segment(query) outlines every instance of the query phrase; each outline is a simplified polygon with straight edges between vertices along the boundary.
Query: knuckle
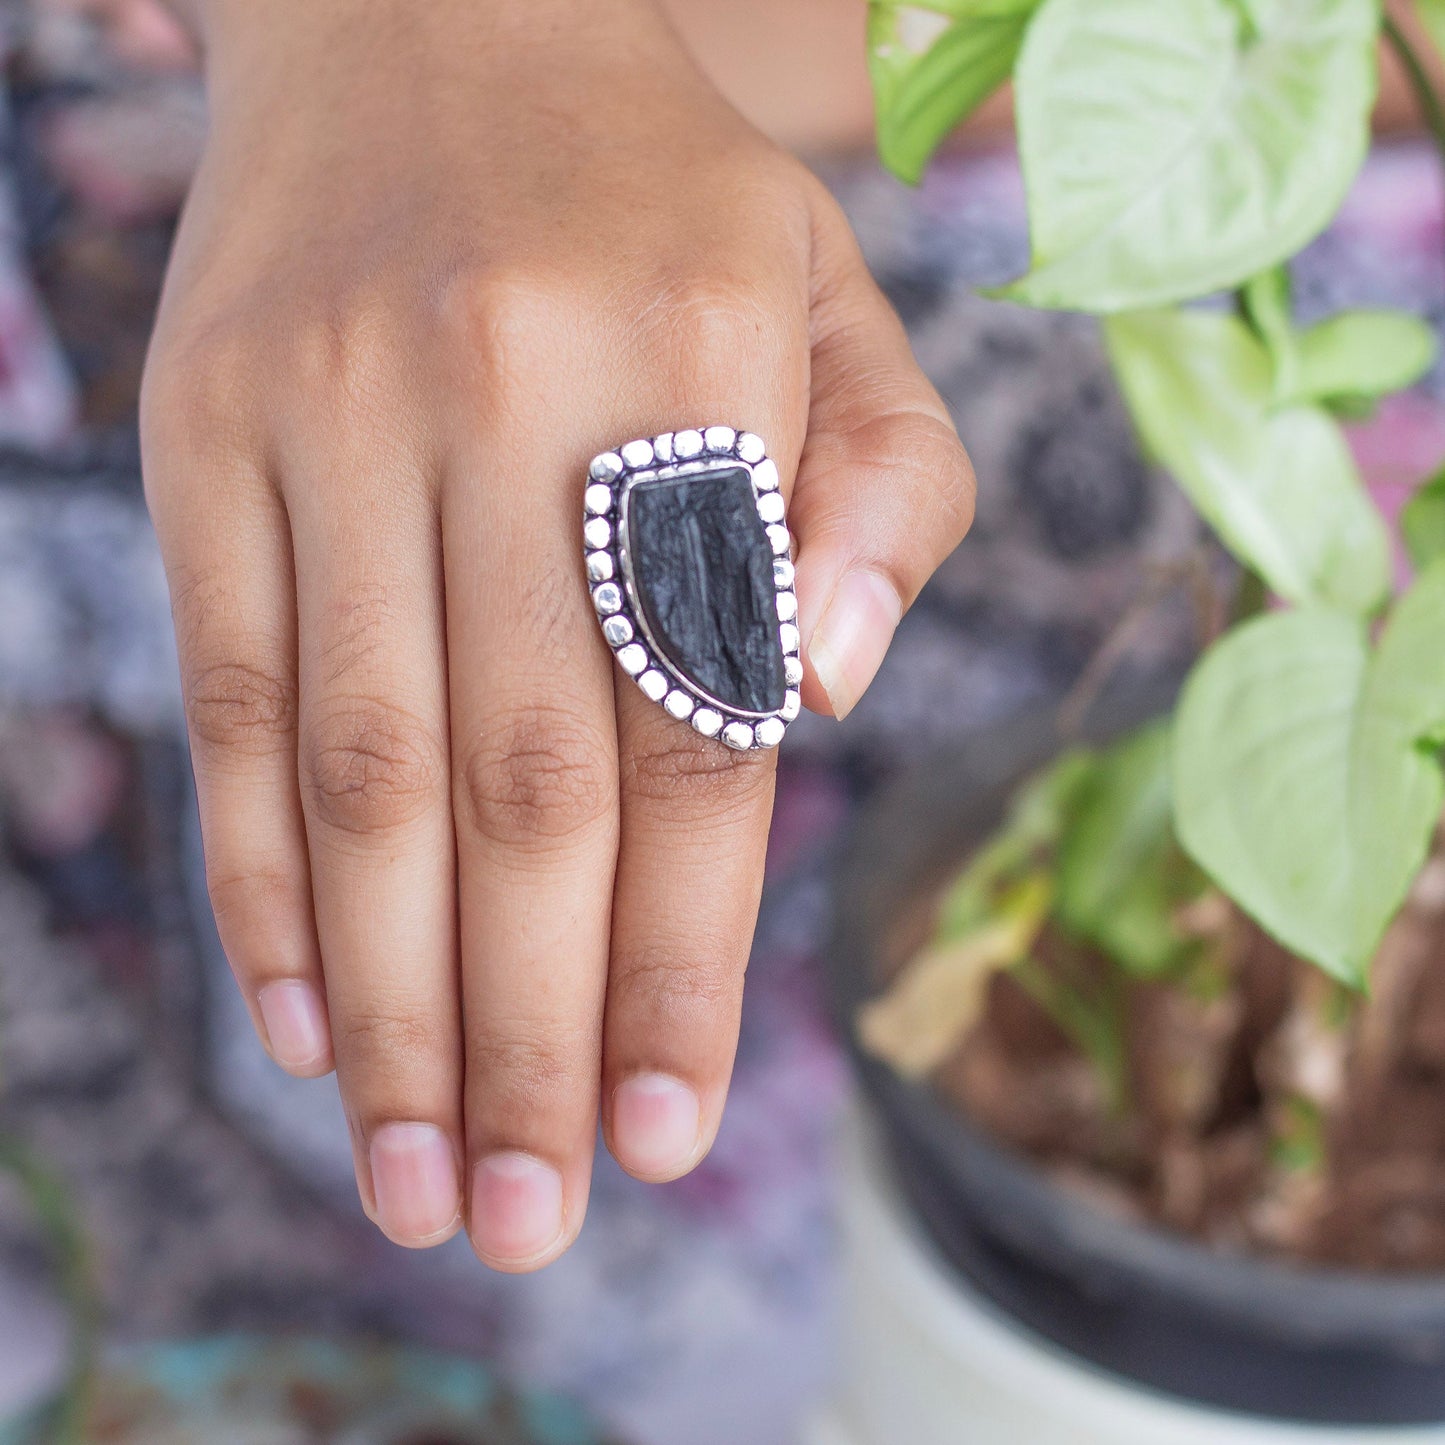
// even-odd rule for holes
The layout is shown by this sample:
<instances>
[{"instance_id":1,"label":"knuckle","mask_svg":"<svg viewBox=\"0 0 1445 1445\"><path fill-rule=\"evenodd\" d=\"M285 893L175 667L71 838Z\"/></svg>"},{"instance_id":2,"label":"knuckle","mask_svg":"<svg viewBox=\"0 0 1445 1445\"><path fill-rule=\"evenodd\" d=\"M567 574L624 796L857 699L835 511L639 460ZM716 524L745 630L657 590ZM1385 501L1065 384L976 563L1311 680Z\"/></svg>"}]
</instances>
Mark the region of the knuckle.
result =
<instances>
[{"instance_id":1,"label":"knuckle","mask_svg":"<svg viewBox=\"0 0 1445 1445\"><path fill-rule=\"evenodd\" d=\"M656 307L658 318L703 372L718 371L726 375L736 370L740 358L755 351L763 337L771 336L778 322L758 288L718 276L678 280L661 291Z\"/></svg>"},{"instance_id":2,"label":"knuckle","mask_svg":"<svg viewBox=\"0 0 1445 1445\"><path fill-rule=\"evenodd\" d=\"M910 444L926 475L936 482L931 491L938 512L941 529L952 544L960 540L972 524L975 504L976 483L971 461L963 444L952 426L930 416L921 415L916 418L915 434Z\"/></svg>"},{"instance_id":3,"label":"knuckle","mask_svg":"<svg viewBox=\"0 0 1445 1445\"><path fill-rule=\"evenodd\" d=\"M882 473L911 474L922 480L920 508L925 532L936 532L948 540L949 550L965 534L973 519L975 486L971 461L953 426L939 417L923 411L908 411L882 417L863 441L863 461Z\"/></svg>"},{"instance_id":4,"label":"knuckle","mask_svg":"<svg viewBox=\"0 0 1445 1445\"><path fill-rule=\"evenodd\" d=\"M591 1042L563 1030L517 1027L502 1031L494 1029L473 1036L468 1040L467 1077L480 1082L480 1095L490 1103L503 1097L509 1107L529 1115L577 1094L584 1066L582 1060L596 1052Z\"/></svg>"},{"instance_id":5,"label":"knuckle","mask_svg":"<svg viewBox=\"0 0 1445 1445\"><path fill-rule=\"evenodd\" d=\"M538 392L552 386L565 359L586 356L585 333L596 308L587 301L587 284L576 275L554 274L538 262L473 265L448 278L440 293L437 331L456 360L456 370L470 378L470 389L488 427L533 426Z\"/></svg>"},{"instance_id":6,"label":"knuckle","mask_svg":"<svg viewBox=\"0 0 1445 1445\"><path fill-rule=\"evenodd\" d=\"M236 873L223 872L212 866L207 870L207 888L212 911L221 937L229 942L249 939L261 931L268 933L293 926L301 914L305 901L299 891L295 876L262 869Z\"/></svg>"},{"instance_id":7,"label":"knuckle","mask_svg":"<svg viewBox=\"0 0 1445 1445\"><path fill-rule=\"evenodd\" d=\"M609 754L594 725L560 708L534 708L515 713L499 725L483 729L466 762L459 781L463 796L459 801L477 834L494 842L511 846L560 841L590 827L614 808L614 781L607 761Z\"/></svg>"},{"instance_id":8,"label":"knuckle","mask_svg":"<svg viewBox=\"0 0 1445 1445\"><path fill-rule=\"evenodd\" d=\"M313 395L330 396L344 412L365 416L375 413L394 390L399 375L397 333L391 303L369 291L357 291L340 295L307 316L295 327L296 371L302 387Z\"/></svg>"},{"instance_id":9,"label":"knuckle","mask_svg":"<svg viewBox=\"0 0 1445 1445\"><path fill-rule=\"evenodd\" d=\"M730 960L722 948L674 947L654 943L637 949L616 960L610 984L611 1007L623 1015L647 1017L668 1027L688 1028L740 1003L747 960Z\"/></svg>"},{"instance_id":10,"label":"knuckle","mask_svg":"<svg viewBox=\"0 0 1445 1445\"><path fill-rule=\"evenodd\" d=\"M360 834L385 833L406 825L436 802L444 774L443 745L435 730L403 709L382 700L355 698L330 703L307 731L301 754L303 780L314 815L325 825L340 832Z\"/></svg>"},{"instance_id":11,"label":"knuckle","mask_svg":"<svg viewBox=\"0 0 1445 1445\"><path fill-rule=\"evenodd\" d=\"M622 768L624 790L640 798L669 804L672 812L726 823L729 810L743 810L770 797L773 784L772 755L736 751L677 728L649 728L624 756Z\"/></svg>"},{"instance_id":12,"label":"knuckle","mask_svg":"<svg viewBox=\"0 0 1445 1445\"><path fill-rule=\"evenodd\" d=\"M470 268L450 278L442 290L440 303L442 328L470 352L491 360L503 375L518 359L549 354L559 336L575 328L578 309L575 284L548 274L543 267L512 264Z\"/></svg>"},{"instance_id":13,"label":"knuckle","mask_svg":"<svg viewBox=\"0 0 1445 1445\"><path fill-rule=\"evenodd\" d=\"M415 1072L418 1062L443 1059L454 1046L442 1022L423 1013L399 1007L385 1007L382 1001L372 1001L365 1009L345 1013L334 1025L337 1052L364 1062L364 1068L381 1078Z\"/></svg>"},{"instance_id":14,"label":"knuckle","mask_svg":"<svg viewBox=\"0 0 1445 1445\"><path fill-rule=\"evenodd\" d=\"M228 661L204 665L191 672L186 691L186 711L193 739L203 747L255 755L269 753L288 743L296 724L296 686L288 672L247 663Z\"/></svg>"}]
</instances>

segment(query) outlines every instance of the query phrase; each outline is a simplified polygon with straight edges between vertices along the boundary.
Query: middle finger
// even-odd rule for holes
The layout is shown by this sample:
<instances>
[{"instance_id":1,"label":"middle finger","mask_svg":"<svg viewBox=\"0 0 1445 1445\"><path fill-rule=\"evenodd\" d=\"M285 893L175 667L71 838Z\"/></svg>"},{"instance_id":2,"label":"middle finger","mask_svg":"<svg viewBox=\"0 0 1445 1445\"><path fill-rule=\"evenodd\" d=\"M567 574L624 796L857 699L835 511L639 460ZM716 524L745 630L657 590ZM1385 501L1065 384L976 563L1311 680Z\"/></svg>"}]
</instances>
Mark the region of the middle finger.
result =
<instances>
[{"instance_id":1,"label":"middle finger","mask_svg":"<svg viewBox=\"0 0 1445 1445\"><path fill-rule=\"evenodd\" d=\"M538 439L565 433L537 399L525 438L495 428L475 455L462 461L444 509L466 1065L471 1242L485 1263L510 1272L541 1267L572 1242L585 1212L595 1142L611 896L618 832L616 739L609 659L594 647L595 624L587 592L577 584L574 489L549 482L576 472L576 459Z\"/></svg>"}]
</instances>

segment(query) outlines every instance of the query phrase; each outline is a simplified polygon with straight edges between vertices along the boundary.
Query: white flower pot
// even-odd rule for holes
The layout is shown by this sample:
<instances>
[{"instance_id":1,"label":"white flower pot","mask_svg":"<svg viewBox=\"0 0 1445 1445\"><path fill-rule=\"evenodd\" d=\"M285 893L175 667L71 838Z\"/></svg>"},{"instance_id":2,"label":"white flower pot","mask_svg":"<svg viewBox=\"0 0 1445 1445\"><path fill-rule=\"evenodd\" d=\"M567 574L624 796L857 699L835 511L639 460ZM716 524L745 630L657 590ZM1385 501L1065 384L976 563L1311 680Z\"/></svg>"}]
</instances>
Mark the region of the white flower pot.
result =
<instances>
[{"instance_id":1,"label":"white flower pot","mask_svg":"<svg viewBox=\"0 0 1445 1445\"><path fill-rule=\"evenodd\" d=\"M1159 1395L1090 1367L1014 1323L970 1287L935 1251L892 1186L884 1158L860 1105L848 1123L843 1153L841 1216L844 1275L840 1381L836 1398L805 1430L804 1445L1445 1445L1445 1426L1377 1428L1287 1424L1199 1407Z\"/></svg>"}]
</instances>

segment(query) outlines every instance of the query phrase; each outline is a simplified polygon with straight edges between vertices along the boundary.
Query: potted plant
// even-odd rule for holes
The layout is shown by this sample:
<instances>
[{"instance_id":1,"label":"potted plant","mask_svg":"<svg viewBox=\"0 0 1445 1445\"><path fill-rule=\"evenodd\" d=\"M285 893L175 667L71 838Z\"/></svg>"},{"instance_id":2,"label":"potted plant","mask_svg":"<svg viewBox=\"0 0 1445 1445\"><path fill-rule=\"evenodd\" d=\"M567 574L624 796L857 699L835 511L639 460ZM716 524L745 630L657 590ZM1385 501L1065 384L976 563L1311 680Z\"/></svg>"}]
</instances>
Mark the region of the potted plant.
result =
<instances>
[{"instance_id":1,"label":"potted plant","mask_svg":"<svg viewBox=\"0 0 1445 1445\"><path fill-rule=\"evenodd\" d=\"M1208 644L1176 696L1112 692L1071 700L1085 724L1062 742L1055 718L1033 718L978 739L880 802L843 871L835 948L837 996L903 1192L970 1291L1081 1360L1201 1407L1332 1427L1445 1424L1445 1053L1432 1036L1445 996L1445 472L1423 482L1392 531L1364 488L1340 425L1418 379L1435 360L1434 336L1413 316L1351 311L1305 327L1294 316L1287 263L1333 218L1367 153L1381 42L1395 50L1445 157L1445 111L1431 83L1428 36L1445 47L1445 3L1423 0L1389 13L1365 0L873 0L869 33L883 160L911 182L955 124L1011 77L1033 252L1029 273L992 293L1004 302L1093 313L1144 448L1175 477L1236 566L1195 579ZM1082 1420L1073 1439L1126 1438ZM1210 1438L1139 1426L1141 1439Z\"/></svg>"}]
</instances>

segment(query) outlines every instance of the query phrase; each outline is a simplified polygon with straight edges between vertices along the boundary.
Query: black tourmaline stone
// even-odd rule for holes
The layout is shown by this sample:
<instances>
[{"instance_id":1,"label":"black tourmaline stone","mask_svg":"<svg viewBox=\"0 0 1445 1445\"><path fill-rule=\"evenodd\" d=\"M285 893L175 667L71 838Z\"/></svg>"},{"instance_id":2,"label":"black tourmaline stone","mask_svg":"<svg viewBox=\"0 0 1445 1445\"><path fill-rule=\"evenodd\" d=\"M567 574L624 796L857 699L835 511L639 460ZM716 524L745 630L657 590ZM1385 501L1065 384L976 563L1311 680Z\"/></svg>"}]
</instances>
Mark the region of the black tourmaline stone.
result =
<instances>
[{"instance_id":1,"label":"black tourmaline stone","mask_svg":"<svg viewBox=\"0 0 1445 1445\"><path fill-rule=\"evenodd\" d=\"M637 483L628 494L627 528L630 564L638 597L656 642L679 672L716 700L738 710L759 713L775 711L784 704L786 685L778 628L772 551L756 507L748 470L732 467L667 481Z\"/></svg>"}]
</instances>

